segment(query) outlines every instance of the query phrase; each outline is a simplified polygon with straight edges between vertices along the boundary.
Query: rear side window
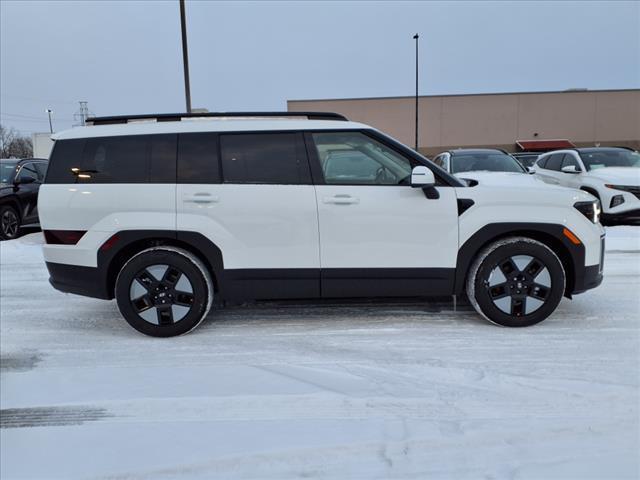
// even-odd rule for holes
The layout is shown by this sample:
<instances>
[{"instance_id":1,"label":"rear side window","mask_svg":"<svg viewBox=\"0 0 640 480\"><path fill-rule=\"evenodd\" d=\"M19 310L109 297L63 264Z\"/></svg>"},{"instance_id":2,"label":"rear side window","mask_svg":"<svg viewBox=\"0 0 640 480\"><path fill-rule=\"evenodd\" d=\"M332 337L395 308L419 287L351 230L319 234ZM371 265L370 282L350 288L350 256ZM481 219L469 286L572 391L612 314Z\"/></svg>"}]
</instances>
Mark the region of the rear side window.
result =
<instances>
[{"instance_id":1,"label":"rear side window","mask_svg":"<svg viewBox=\"0 0 640 480\"><path fill-rule=\"evenodd\" d=\"M545 166L546 170L547 169L558 171L560 170L561 163L564 156L565 155L561 153L559 154L554 154L549 157Z\"/></svg>"},{"instance_id":2,"label":"rear side window","mask_svg":"<svg viewBox=\"0 0 640 480\"><path fill-rule=\"evenodd\" d=\"M57 141L50 158L46 183L175 183L177 143L177 134L151 135L100 137L82 139Z\"/></svg>"},{"instance_id":3,"label":"rear side window","mask_svg":"<svg viewBox=\"0 0 640 480\"><path fill-rule=\"evenodd\" d=\"M309 167L301 133L244 133L242 134L226 134L220 135L220 146L223 177L225 183L283 184L311 184Z\"/></svg>"},{"instance_id":4,"label":"rear side window","mask_svg":"<svg viewBox=\"0 0 640 480\"><path fill-rule=\"evenodd\" d=\"M201 184L220 183L221 179L219 166L218 147L218 137L217 133L208 133L188 133L179 135L178 145L178 183L192 183Z\"/></svg>"}]
</instances>

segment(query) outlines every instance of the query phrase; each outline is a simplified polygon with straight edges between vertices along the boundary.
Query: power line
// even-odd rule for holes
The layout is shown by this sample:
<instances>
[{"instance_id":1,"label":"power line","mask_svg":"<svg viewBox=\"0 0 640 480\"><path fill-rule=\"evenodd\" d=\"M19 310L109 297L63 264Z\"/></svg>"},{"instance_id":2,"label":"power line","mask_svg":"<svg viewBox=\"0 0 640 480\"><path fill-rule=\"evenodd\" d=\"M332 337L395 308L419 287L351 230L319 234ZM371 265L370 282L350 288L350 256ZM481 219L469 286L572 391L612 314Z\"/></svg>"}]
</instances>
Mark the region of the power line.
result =
<instances>
[{"instance_id":1,"label":"power line","mask_svg":"<svg viewBox=\"0 0 640 480\"><path fill-rule=\"evenodd\" d=\"M12 95L0 94L1 97L20 100L25 100L44 103L74 104L77 102L66 100L60 100L46 99L29 97L19 96Z\"/></svg>"}]
</instances>

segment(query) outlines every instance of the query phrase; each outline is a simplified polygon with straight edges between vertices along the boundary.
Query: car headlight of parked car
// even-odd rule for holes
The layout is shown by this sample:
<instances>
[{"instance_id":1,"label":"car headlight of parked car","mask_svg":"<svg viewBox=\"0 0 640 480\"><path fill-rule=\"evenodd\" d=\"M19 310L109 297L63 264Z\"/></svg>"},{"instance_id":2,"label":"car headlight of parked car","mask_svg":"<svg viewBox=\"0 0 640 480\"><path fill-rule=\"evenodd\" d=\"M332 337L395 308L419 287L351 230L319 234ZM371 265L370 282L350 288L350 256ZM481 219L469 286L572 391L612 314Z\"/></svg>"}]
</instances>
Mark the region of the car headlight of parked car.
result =
<instances>
[{"instance_id":1,"label":"car headlight of parked car","mask_svg":"<svg viewBox=\"0 0 640 480\"><path fill-rule=\"evenodd\" d=\"M588 219L594 223L598 223L600 220L601 209L599 200L589 201L578 202L574 204L574 208L575 208L588 218Z\"/></svg>"}]
</instances>

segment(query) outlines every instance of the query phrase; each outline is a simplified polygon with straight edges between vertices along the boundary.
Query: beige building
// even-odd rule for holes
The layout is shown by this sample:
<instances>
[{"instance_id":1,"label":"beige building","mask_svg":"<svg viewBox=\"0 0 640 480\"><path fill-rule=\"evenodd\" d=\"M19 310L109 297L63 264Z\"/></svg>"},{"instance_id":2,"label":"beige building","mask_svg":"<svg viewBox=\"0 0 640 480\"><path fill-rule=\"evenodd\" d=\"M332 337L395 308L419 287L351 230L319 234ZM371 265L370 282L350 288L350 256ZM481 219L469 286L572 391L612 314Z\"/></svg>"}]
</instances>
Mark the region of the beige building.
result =
<instances>
[{"instance_id":1,"label":"beige building","mask_svg":"<svg viewBox=\"0 0 640 480\"><path fill-rule=\"evenodd\" d=\"M512 152L520 150L515 142L533 140L567 139L577 146L629 146L640 150L640 89L628 90L573 91L555 92L424 96L419 97L419 150L430 156L447 149L474 147L498 147ZM362 122L378 128L410 146L415 144L415 97L384 97L378 98L311 100L288 100L288 111L327 111L341 113L351 120Z\"/></svg>"}]
</instances>

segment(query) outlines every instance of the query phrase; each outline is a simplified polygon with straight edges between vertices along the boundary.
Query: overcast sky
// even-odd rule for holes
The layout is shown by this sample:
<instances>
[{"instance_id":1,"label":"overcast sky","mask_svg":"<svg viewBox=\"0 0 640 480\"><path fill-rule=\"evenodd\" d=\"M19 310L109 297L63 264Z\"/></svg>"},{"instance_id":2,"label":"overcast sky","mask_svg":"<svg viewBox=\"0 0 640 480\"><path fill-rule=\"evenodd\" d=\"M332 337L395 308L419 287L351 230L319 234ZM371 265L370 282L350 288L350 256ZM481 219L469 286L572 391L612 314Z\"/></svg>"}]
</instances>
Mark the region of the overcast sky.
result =
<instances>
[{"instance_id":1,"label":"overcast sky","mask_svg":"<svg viewBox=\"0 0 640 480\"><path fill-rule=\"evenodd\" d=\"M193 106L215 111L246 110L286 110L286 99L328 98L413 95L414 89L414 33L420 33L421 94L437 94L563 90L568 88L617 89L640 88L640 2L374 2L192 2L186 2ZM45 108L53 108L55 130L71 127L78 100L88 100L90 111L100 115L184 111L184 97L178 0L133 2L102 2L0 1L0 84L2 124L25 132L48 131Z\"/></svg>"}]
</instances>

